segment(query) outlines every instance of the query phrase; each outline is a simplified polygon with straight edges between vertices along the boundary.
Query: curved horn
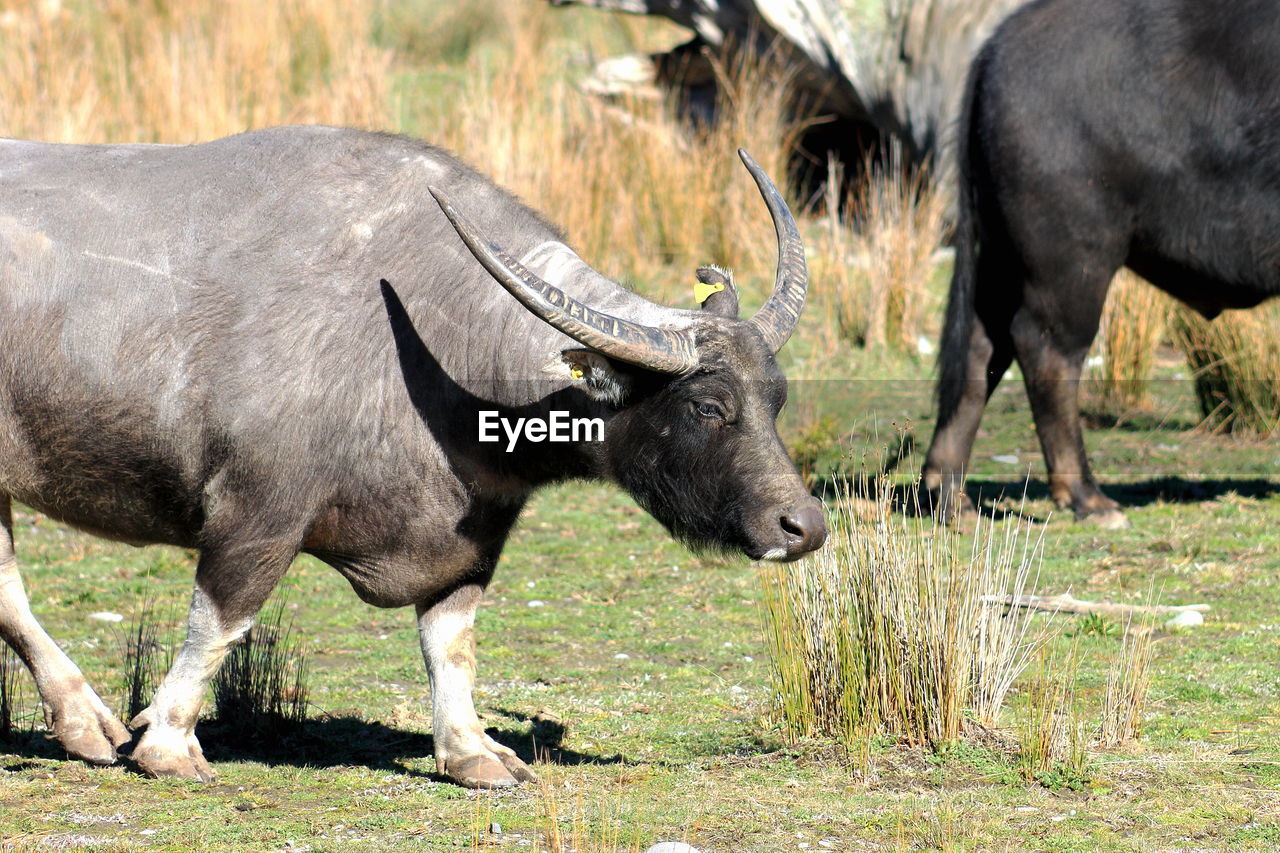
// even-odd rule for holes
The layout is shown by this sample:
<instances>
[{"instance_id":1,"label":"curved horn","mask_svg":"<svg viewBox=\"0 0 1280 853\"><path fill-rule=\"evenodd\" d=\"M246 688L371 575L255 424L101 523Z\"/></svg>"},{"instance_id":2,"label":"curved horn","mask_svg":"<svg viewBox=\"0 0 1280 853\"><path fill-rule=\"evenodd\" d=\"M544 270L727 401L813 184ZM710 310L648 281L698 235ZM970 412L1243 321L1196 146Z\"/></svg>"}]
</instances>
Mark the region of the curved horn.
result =
<instances>
[{"instance_id":1,"label":"curved horn","mask_svg":"<svg viewBox=\"0 0 1280 853\"><path fill-rule=\"evenodd\" d=\"M757 327L775 354L779 351L794 329L805 303L808 279L804 249L797 225L779 191L770 178L744 149L738 149L739 156L755 181L767 206L774 225L778 243L778 262L773 292L764 305L749 321Z\"/></svg>"},{"instance_id":2,"label":"curved horn","mask_svg":"<svg viewBox=\"0 0 1280 853\"><path fill-rule=\"evenodd\" d=\"M609 357L662 373L677 375L692 372L699 362L692 333L642 325L593 310L531 272L500 248L492 244L460 213L455 209L446 195L435 187L428 187L444 214L472 254L499 283L536 316L575 340Z\"/></svg>"}]
</instances>

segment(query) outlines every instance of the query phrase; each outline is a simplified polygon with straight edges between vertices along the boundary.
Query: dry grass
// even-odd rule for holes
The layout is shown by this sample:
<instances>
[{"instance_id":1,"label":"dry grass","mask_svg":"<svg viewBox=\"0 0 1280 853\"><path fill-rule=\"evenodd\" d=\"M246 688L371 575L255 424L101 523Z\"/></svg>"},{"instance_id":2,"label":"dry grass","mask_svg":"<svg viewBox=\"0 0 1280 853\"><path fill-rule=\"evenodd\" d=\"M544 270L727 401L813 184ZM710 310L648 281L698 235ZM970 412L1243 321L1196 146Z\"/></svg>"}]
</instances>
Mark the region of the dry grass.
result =
<instances>
[{"instance_id":1,"label":"dry grass","mask_svg":"<svg viewBox=\"0 0 1280 853\"><path fill-rule=\"evenodd\" d=\"M540 816L541 843L549 853L602 853L618 851L637 853L642 849L641 827L627 819L621 808L621 801L615 792L607 790L595 791L586 800L581 790L566 791L552 780L552 774L544 773L538 785L538 804Z\"/></svg>"},{"instance_id":2,"label":"dry grass","mask_svg":"<svg viewBox=\"0 0 1280 853\"><path fill-rule=\"evenodd\" d=\"M512 44L503 69L477 62L468 70L461 99L467 108L429 121L432 136L535 204L564 227L581 254L613 276L641 276L651 297L689 306L693 267L711 261L750 270L743 302L759 302L772 282L775 244L765 208L733 151L744 146L780 184L785 174L786 154L794 130L785 117L786 79L765 64L747 64L720 70L724 88L734 107L714 129L694 133L685 128L667 105L643 99L614 106L586 98L563 79L562 61L548 54L540 29L547 25L543 10L513 3L507 14L512 29L530 34ZM688 271L676 282L657 281L673 267Z\"/></svg>"},{"instance_id":3,"label":"dry grass","mask_svg":"<svg viewBox=\"0 0 1280 853\"><path fill-rule=\"evenodd\" d=\"M1193 374L1196 396L1207 427L1215 432L1270 438L1280 431L1280 343L1273 334L1280 319L1280 309L1270 304L1245 311L1227 311L1211 322L1124 269L1114 280L1103 317L1100 339L1101 356L1099 405L1116 414L1147 405L1149 384L1158 346L1169 339L1182 351Z\"/></svg>"},{"instance_id":4,"label":"dry grass","mask_svg":"<svg viewBox=\"0 0 1280 853\"><path fill-rule=\"evenodd\" d=\"M1150 668L1154 647L1154 632L1152 624L1130 625L1126 629L1120 651L1108 671L1105 691L1102 702L1098 742L1103 749L1120 746L1141 736L1151 676Z\"/></svg>"},{"instance_id":5,"label":"dry grass","mask_svg":"<svg viewBox=\"0 0 1280 853\"><path fill-rule=\"evenodd\" d=\"M1157 289L1127 270L1121 270L1112 283L1103 316L1100 338L1102 353L1100 403L1105 410L1116 413L1143 407L1148 404L1148 386L1157 350L1166 331L1172 300Z\"/></svg>"},{"instance_id":6,"label":"dry grass","mask_svg":"<svg viewBox=\"0 0 1280 853\"><path fill-rule=\"evenodd\" d=\"M22 703L21 680L25 671L24 665L7 644L0 642L0 742L10 742L19 729L15 724Z\"/></svg>"},{"instance_id":7,"label":"dry grass","mask_svg":"<svg viewBox=\"0 0 1280 853\"><path fill-rule=\"evenodd\" d=\"M1024 592L1040 559L1040 540L1028 528L982 520L970 547L963 546L955 532L893 510L885 497L869 503L846 495L838 504L833 524L833 540L822 552L796 566L767 568L763 573L767 630L773 656L782 723L791 736L830 735L852 746L870 734L883 732L912 744L938 748L959 740L970 717L987 726L995 724L1010 688L1043 637L1031 630L1032 615L1024 611L1002 613L983 598ZM870 510L871 520L859 519Z\"/></svg>"},{"instance_id":8,"label":"dry grass","mask_svg":"<svg viewBox=\"0 0 1280 853\"><path fill-rule=\"evenodd\" d=\"M662 302L691 307L692 269L714 261L738 269L745 313L755 309L771 287L775 245L765 207L733 152L743 146L783 185L792 144L807 120L795 114L788 75L769 61L742 56L730 67L716 67L725 107L715 128L691 131L660 98L608 103L582 95L573 81L591 66L580 55L607 54L601 34L622 33L638 47L653 46L653 23L622 19L611 27L575 32L565 16L541 3L389 4L375 0L288 0L276 4L54 0L0 0L0 135L70 142L191 142L274 124L316 122L409 131L454 151L564 227L574 247L596 267ZM874 343L915 343L928 307L922 290L933 270L927 261L939 243L943 202L924 181L880 179L858 193L865 212L857 223L838 224L811 244L815 299L795 337L830 355L841 351L837 302L861 304L859 321L845 311L850 336Z\"/></svg>"},{"instance_id":9,"label":"dry grass","mask_svg":"<svg viewBox=\"0 0 1280 853\"><path fill-rule=\"evenodd\" d=\"M869 348L887 346L913 352L924 329L924 317L935 308L932 282L939 268L935 257L945 238L949 199L940 193L927 172L908 173L900 166L900 155L891 155L886 163L866 166L867 179L856 187L845 208L854 212L848 222L841 219L834 199L826 198L828 212L813 247L815 274L828 290L839 332L846 341Z\"/></svg>"},{"instance_id":10,"label":"dry grass","mask_svg":"<svg viewBox=\"0 0 1280 853\"><path fill-rule=\"evenodd\" d=\"M774 244L765 208L733 152L743 146L781 183L795 126L785 115L787 76L763 61L718 69L730 108L715 129L691 133L660 100L609 105L584 97L577 89L552 10L539 3L385 7L374 0L289 0L272 4L211 4L182 0L149 3L0 0L0 135L72 142L194 142L253 128L288 123L327 123L396 130L407 127L458 154L564 226L579 251L613 276L633 275L650 295L689 305L693 267L711 260L750 270L744 302L758 302L771 282ZM398 75L424 73L431 81L391 96ZM659 283L673 265L689 272L676 284Z\"/></svg>"},{"instance_id":11,"label":"dry grass","mask_svg":"<svg viewBox=\"0 0 1280 853\"><path fill-rule=\"evenodd\" d=\"M1280 430L1280 340L1275 333L1280 321L1280 305L1269 303L1261 307L1245 311L1227 311L1213 321L1207 321L1185 306L1177 306L1172 315L1173 338L1184 353L1193 372L1197 398L1207 426L1214 431L1249 436L1272 437Z\"/></svg>"},{"instance_id":12,"label":"dry grass","mask_svg":"<svg viewBox=\"0 0 1280 853\"><path fill-rule=\"evenodd\" d=\"M284 0L274 3L206 3L199 0L157 0L147 3L106 0L99 2L0 0L0 129L5 136L69 142L189 142L210 139L251 128L288 123L334 123L383 128L388 124L390 53L374 46L368 34L375 0Z\"/></svg>"},{"instance_id":13,"label":"dry grass","mask_svg":"<svg viewBox=\"0 0 1280 853\"><path fill-rule=\"evenodd\" d=\"M1067 649L1053 652L1047 646L1040 648L1040 669L1026 687L1026 701L1019 716L1017 731L1019 750L1017 769L1029 781L1049 781L1050 775L1056 773L1069 779L1079 778L1087 773L1088 763L1086 726L1079 716L1076 692L1079 670L1079 646L1075 642Z\"/></svg>"}]
</instances>

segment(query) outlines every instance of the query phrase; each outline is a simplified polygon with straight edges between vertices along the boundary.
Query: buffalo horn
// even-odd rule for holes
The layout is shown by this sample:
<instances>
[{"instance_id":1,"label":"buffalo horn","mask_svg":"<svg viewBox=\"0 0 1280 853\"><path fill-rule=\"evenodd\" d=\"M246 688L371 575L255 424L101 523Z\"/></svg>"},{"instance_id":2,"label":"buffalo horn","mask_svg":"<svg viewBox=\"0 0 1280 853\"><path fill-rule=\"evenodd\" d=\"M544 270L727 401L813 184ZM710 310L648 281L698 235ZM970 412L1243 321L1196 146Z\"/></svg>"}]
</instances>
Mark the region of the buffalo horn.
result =
<instances>
[{"instance_id":1,"label":"buffalo horn","mask_svg":"<svg viewBox=\"0 0 1280 853\"><path fill-rule=\"evenodd\" d=\"M750 320L757 328L773 351L777 353L793 332L805 302L807 289L807 269L803 245L796 223L779 191L770 178L745 150L739 149L738 154L754 180L768 208L775 229L778 242L778 263L773 292L766 302Z\"/></svg>"},{"instance_id":2,"label":"buffalo horn","mask_svg":"<svg viewBox=\"0 0 1280 853\"><path fill-rule=\"evenodd\" d=\"M501 249L484 238L470 221L457 211L443 192L433 186L428 189L465 245L492 276L533 314L580 343L609 357L661 373L677 375L691 372L699 363L692 333L643 325L593 310L531 272Z\"/></svg>"}]
</instances>

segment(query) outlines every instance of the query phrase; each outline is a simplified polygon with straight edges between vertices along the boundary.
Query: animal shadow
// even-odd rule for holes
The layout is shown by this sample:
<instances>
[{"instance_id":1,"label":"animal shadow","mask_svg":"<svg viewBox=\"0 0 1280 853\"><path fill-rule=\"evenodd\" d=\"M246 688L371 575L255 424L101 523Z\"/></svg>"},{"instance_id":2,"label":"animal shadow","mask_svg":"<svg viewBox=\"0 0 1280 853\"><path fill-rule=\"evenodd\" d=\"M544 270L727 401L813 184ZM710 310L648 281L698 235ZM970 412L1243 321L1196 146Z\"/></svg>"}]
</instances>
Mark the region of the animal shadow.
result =
<instances>
[{"instance_id":1,"label":"animal shadow","mask_svg":"<svg viewBox=\"0 0 1280 853\"><path fill-rule=\"evenodd\" d=\"M1189 504L1214 501L1228 495L1236 495L1247 500L1264 500L1280 495L1280 482L1259 478L1221 478L1200 480L1174 476L1163 476L1142 480L1100 483L1104 492L1127 508L1148 506L1156 503ZM1032 523L1045 523L1049 518L1027 510L1023 505L1051 501L1051 495L1046 482L1040 479L1009 480L971 478L966 482L965 491L984 516L998 521L1015 518ZM845 496L889 506L893 512L911 516L928 516L931 509L923 502L916 483L890 483L867 476L847 477L833 476L819 482L813 493L830 504ZM1070 515L1070 510L1054 510L1054 516ZM1015 510L1007 506L1009 501L1019 504Z\"/></svg>"},{"instance_id":2,"label":"animal shadow","mask_svg":"<svg viewBox=\"0 0 1280 853\"><path fill-rule=\"evenodd\" d=\"M506 709L495 709L497 713L513 721L523 724L519 732L508 730L488 733L502 744L514 750L523 761L565 766L631 764L635 763L618 753L608 757L575 751L563 746L568 732L567 725L559 718L547 712L538 712L531 716Z\"/></svg>"},{"instance_id":3,"label":"animal shadow","mask_svg":"<svg viewBox=\"0 0 1280 853\"><path fill-rule=\"evenodd\" d=\"M44 732L29 727L19 730L15 730L0 739L0 770L15 773L39 767L38 760L60 760L66 758L66 753L58 742Z\"/></svg>"},{"instance_id":4,"label":"animal shadow","mask_svg":"<svg viewBox=\"0 0 1280 853\"><path fill-rule=\"evenodd\" d=\"M443 776L414 769L408 761L434 755L434 740L430 734L400 729L357 716L325 716L307 719L284 732L257 736L232 731L216 722L203 722L197 730L207 759L211 761L256 761L272 766L291 766L309 768L360 766L412 776L443 780ZM575 751L563 747L564 729L548 728L539 714L531 717L499 709L499 714L513 721L528 724L517 727L488 727L485 732L496 741L512 749L527 763L539 762L567 765L620 763L625 760L619 755L608 757Z\"/></svg>"},{"instance_id":5,"label":"animal shadow","mask_svg":"<svg viewBox=\"0 0 1280 853\"><path fill-rule=\"evenodd\" d=\"M1140 507L1158 503L1187 504L1213 501L1230 494L1253 500L1264 500L1280 494L1280 483L1262 478L1225 478L1198 480L1175 476L1163 476L1126 482L1099 482L1103 492L1124 507ZM1016 500L1024 496L1027 502L1051 500L1051 496L1047 485L1043 480L994 480L972 479L966 483L966 491L983 510L984 514L998 502L1011 498ZM1070 514L1069 510L1062 510L1055 514Z\"/></svg>"},{"instance_id":6,"label":"animal shadow","mask_svg":"<svg viewBox=\"0 0 1280 853\"><path fill-rule=\"evenodd\" d=\"M206 758L212 762L257 762L274 767L325 768L356 766L441 781L446 777L412 768L409 761L434 755L434 742L431 734L405 730L353 716L323 715L270 732L246 732L216 721L201 721L197 730ZM577 751L563 746L567 727L555 717L541 712L532 716L498 708L498 714L519 726L487 727L486 734L515 751L524 762L566 766L632 764L619 753L609 756ZM0 740L0 769L13 773L40 768L40 760L72 760L49 733L29 729ZM132 744L120 749L126 765Z\"/></svg>"}]
</instances>

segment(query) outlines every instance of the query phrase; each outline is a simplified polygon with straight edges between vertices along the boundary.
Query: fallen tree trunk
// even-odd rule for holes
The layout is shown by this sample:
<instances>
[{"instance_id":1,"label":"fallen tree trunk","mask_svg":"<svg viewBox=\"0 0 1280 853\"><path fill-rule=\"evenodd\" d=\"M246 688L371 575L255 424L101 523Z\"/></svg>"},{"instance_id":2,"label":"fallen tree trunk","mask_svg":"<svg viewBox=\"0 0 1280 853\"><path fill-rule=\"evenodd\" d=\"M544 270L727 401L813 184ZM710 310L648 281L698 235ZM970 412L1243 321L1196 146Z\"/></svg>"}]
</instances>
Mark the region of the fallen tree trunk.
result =
<instances>
[{"instance_id":1,"label":"fallen tree trunk","mask_svg":"<svg viewBox=\"0 0 1280 853\"><path fill-rule=\"evenodd\" d=\"M897 140L907 163L929 164L944 174L952 167L946 154L970 59L986 36L1020 0L883 0L879 5L861 0L548 0L554 5L584 5L610 11L666 17L692 31L693 40L668 53L602 63L587 89L600 96L654 84L683 94L691 113L704 119L714 117L715 82L712 61L730 62L744 51L780 61L793 78L797 112L834 117L835 123L808 138L809 157L824 163L825 148L844 161L847 171L858 172L861 159L878 152L886 139Z\"/></svg>"}]
</instances>

